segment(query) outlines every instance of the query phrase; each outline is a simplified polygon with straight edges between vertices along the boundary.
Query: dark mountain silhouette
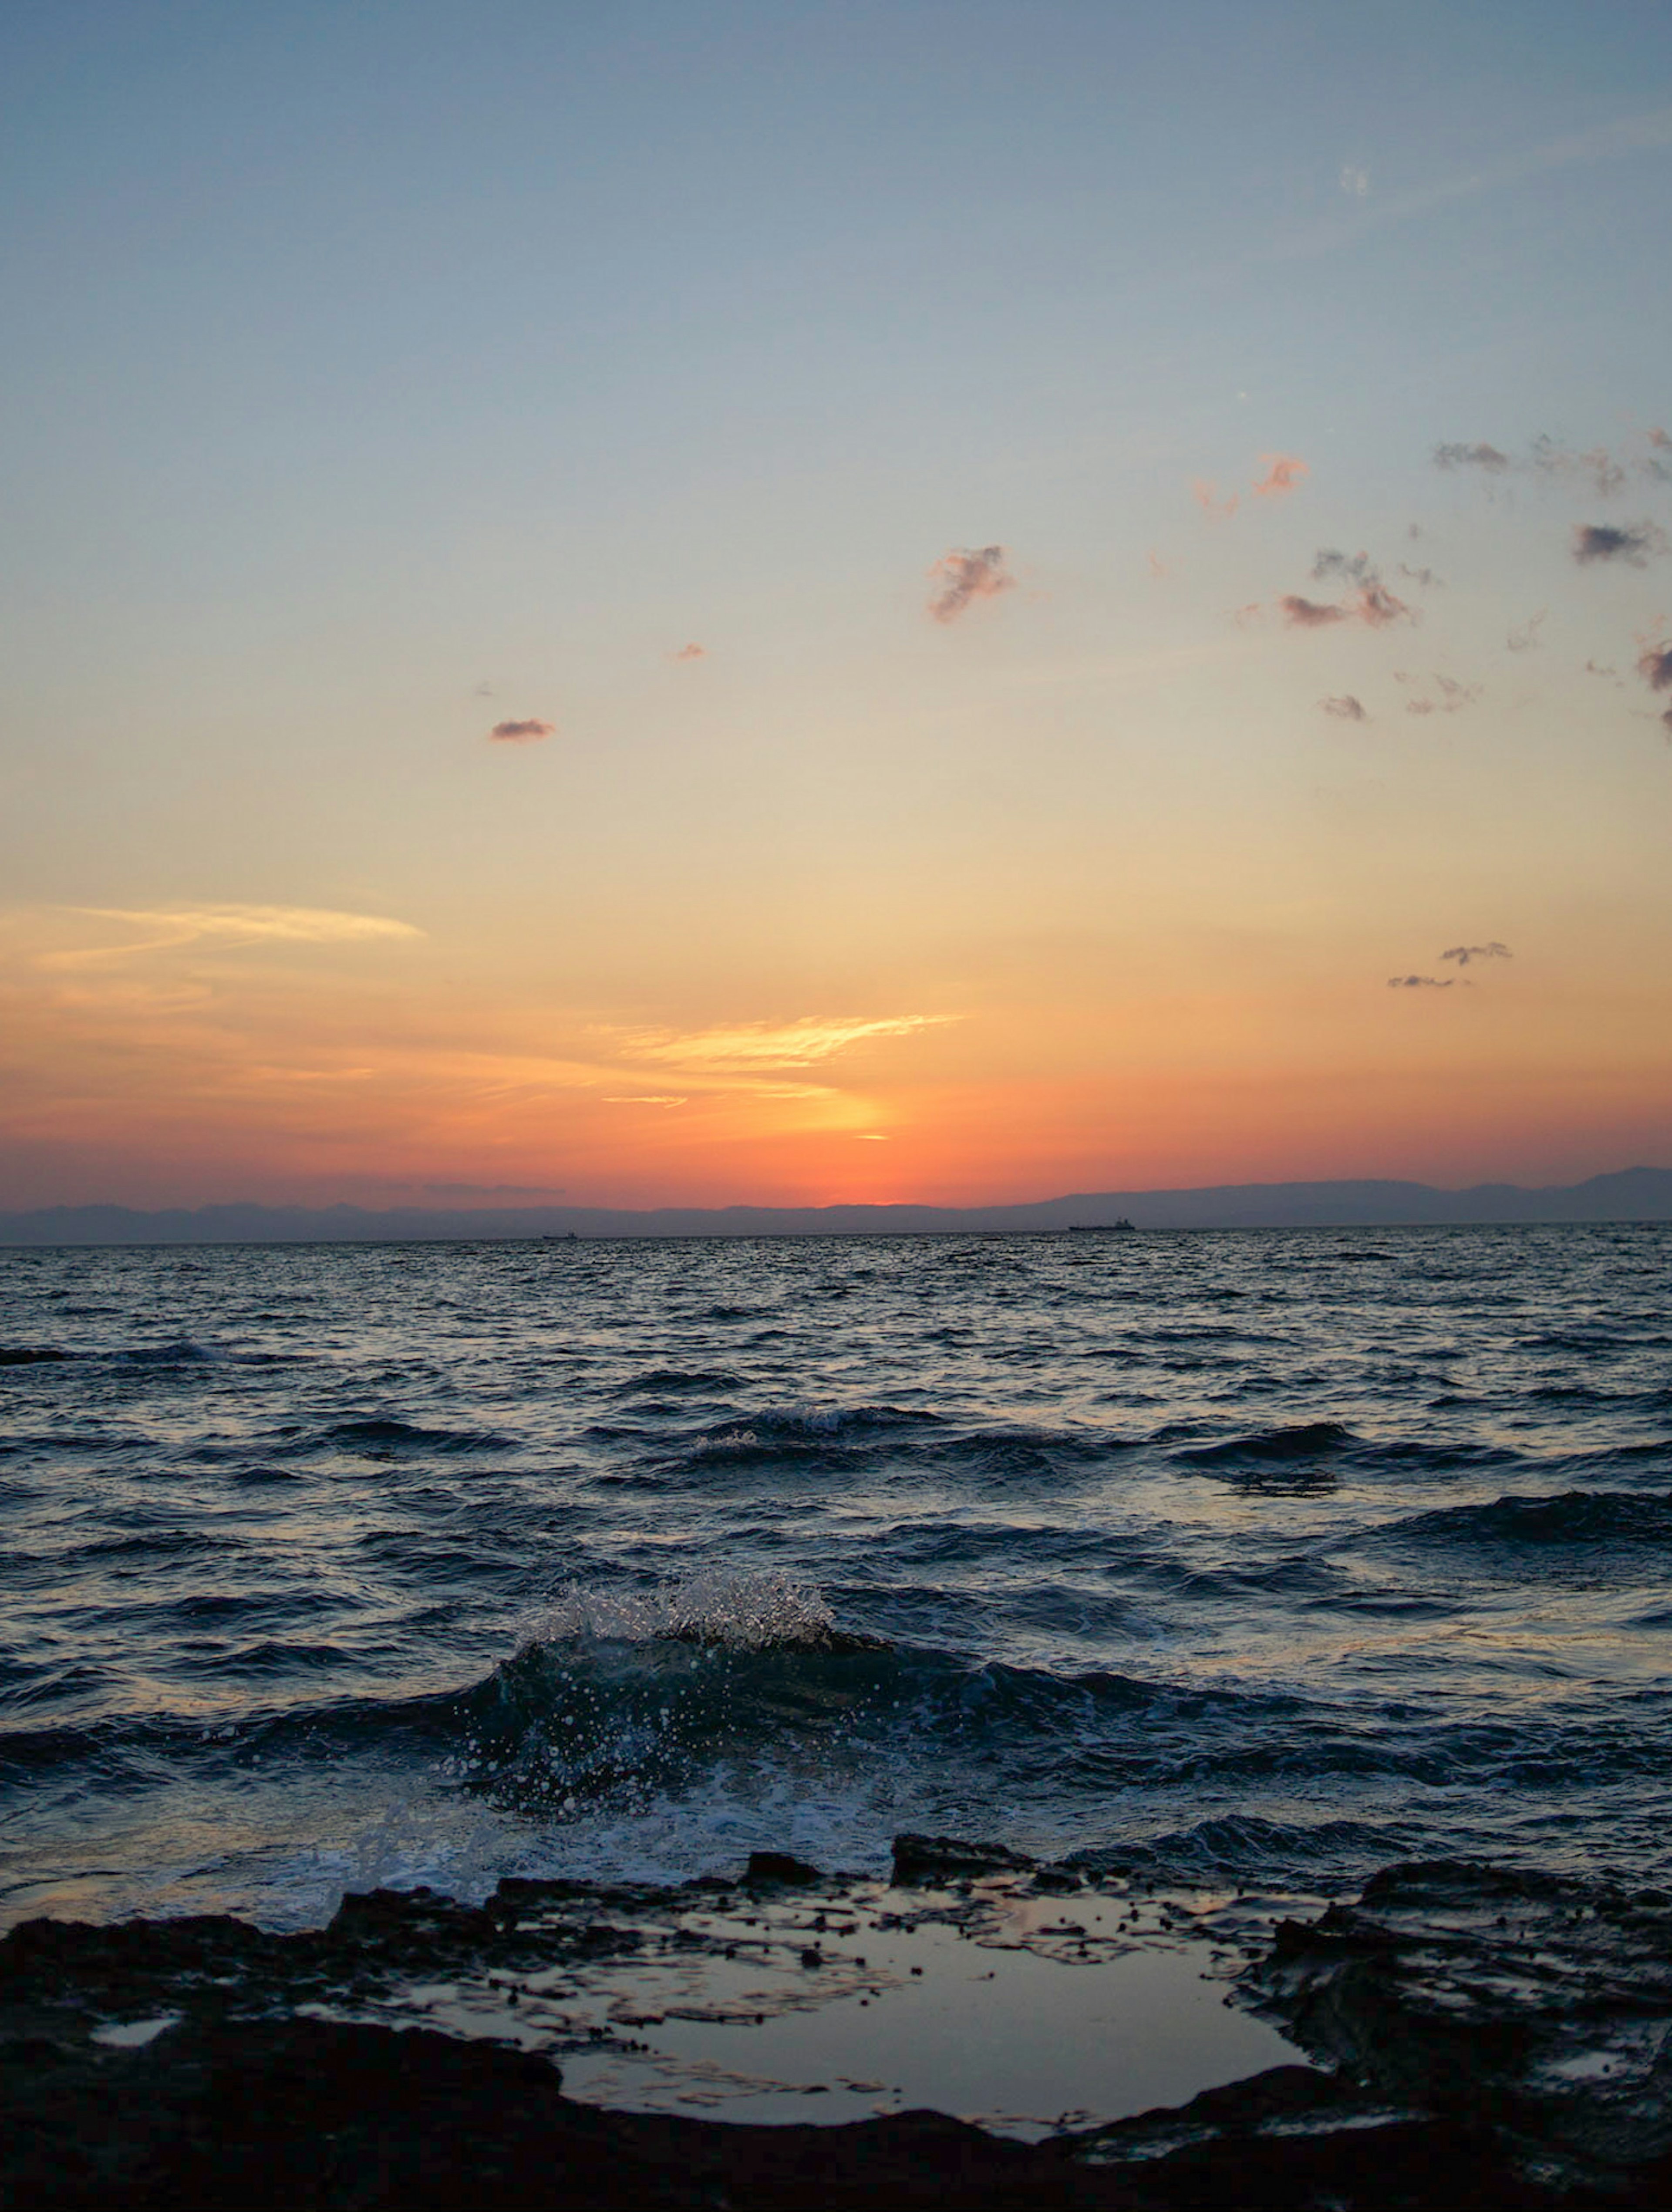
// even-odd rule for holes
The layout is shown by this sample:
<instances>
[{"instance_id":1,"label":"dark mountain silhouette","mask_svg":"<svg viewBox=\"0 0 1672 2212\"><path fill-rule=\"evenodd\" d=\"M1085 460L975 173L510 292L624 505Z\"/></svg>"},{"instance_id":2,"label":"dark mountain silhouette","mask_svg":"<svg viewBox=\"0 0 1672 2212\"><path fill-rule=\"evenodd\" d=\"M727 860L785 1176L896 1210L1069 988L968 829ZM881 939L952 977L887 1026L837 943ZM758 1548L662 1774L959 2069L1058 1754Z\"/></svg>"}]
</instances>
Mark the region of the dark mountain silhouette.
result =
<instances>
[{"instance_id":1,"label":"dark mountain silhouette","mask_svg":"<svg viewBox=\"0 0 1672 2212\"><path fill-rule=\"evenodd\" d=\"M1594 1177L1576 1185L1532 1188L1494 1182L1454 1192L1406 1181L1375 1180L1231 1185L1200 1188L1081 1194L1014 1205L952 1208L915 1205L626 1209L560 1206L459 1209L266 1206L243 1202L147 1212L101 1204L0 1213L0 1245L453 1240L578 1236L585 1237L942 1234L1109 1228L1128 1220L1139 1230L1334 1227L1672 1221L1672 1170L1640 1167Z\"/></svg>"}]
</instances>

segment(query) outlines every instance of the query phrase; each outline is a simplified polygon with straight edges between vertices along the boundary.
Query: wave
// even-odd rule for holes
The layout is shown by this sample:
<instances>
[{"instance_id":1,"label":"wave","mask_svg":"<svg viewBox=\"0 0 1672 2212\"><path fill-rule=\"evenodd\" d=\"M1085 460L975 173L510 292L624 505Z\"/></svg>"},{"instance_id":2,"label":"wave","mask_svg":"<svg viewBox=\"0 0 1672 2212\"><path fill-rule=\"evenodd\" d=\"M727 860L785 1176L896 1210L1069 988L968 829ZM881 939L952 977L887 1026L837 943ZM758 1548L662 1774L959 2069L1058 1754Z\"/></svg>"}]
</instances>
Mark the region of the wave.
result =
<instances>
[{"instance_id":1,"label":"wave","mask_svg":"<svg viewBox=\"0 0 1672 2212\"><path fill-rule=\"evenodd\" d=\"M1492 1502L1438 1510L1403 1519L1360 1540L1367 1542L1389 1539L1444 1543L1540 1545L1619 1544L1672 1545L1672 1492L1645 1494L1571 1490L1553 1497L1504 1496Z\"/></svg>"},{"instance_id":2,"label":"wave","mask_svg":"<svg viewBox=\"0 0 1672 2212\"><path fill-rule=\"evenodd\" d=\"M448 1455L489 1449L502 1452L520 1449L514 1441L492 1432L427 1426L382 1415L339 1421L324 1431L316 1441L350 1448L373 1455L399 1451L432 1451Z\"/></svg>"}]
</instances>

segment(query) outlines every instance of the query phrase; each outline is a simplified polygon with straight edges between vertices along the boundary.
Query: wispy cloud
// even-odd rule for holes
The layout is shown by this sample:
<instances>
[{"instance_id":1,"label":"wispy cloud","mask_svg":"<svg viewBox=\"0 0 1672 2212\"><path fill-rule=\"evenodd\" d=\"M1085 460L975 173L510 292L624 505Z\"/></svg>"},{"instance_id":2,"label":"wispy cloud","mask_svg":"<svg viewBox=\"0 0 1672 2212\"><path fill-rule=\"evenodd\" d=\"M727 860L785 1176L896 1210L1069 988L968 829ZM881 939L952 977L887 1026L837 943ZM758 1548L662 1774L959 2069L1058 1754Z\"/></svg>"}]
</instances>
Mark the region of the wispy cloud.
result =
<instances>
[{"instance_id":1,"label":"wispy cloud","mask_svg":"<svg viewBox=\"0 0 1672 2212\"><path fill-rule=\"evenodd\" d=\"M1574 561L1581 565L1614 561L1641 569L1652 559L1667 552L1666 534L1653 524L1646 521L1626 527L1591 524L1575 526L1571 549Z\"/></svg>"},{"instance_id":2,"label":"wispy cloud","mask_svg":"<svg viewBox=\"0 0 1672 2212\"><path fill-rule=\"evenodd\" d=\"M1578 451L1544 434L1533 438L1521 454L1514 454L1487 442L1448 442L1434 447L1432 458L1438 467L1449 471L1473 471L1493 483L1515 475L1573 486L1588 494L1610 498L1624 490L1633 475L1654 483L1672 483L1672 469L1663 456L1656 434L1647 433L1649 449L1617 456L1601 446Z\"/></svg>"},{"instance_id":3,"label":"wispy cloud","mask_svg":"<svg viewBox=\"0 0 1672 2212\"><path fill-rule=\"evenodd\" d=\"M1368 196L1371 187L1370 173L1366 168L1345 163L1341 169L1339 176L1340 189L1352 197L1362 199Z\"/></svg>"},{"instance_id":4,"label":"wispy cloud","mask_svg":"<svg viewBox=\"0 0 1672 2212\"><path fill-rule=\"evenodd\" d=\"M1318 702L1322 711L1335 718L1361 724L1368 721L1371 718L1362 702L1353 695L1330 696Z\"/></svg>"},{"instance_id":5,"label":"wispy cloud","mask_svg":"<svg viewBox=\"0 0 1672 2212\"><path fill-rule=\"evenodd\" d=\"M1511 629L1506 636L1506 645L1509 651L1519 653L1537 648L1543 642L1539 633L1547 616L1547 610L1541 609L1529 618L1525 623Z\"/></svg>"},{"instance_id":6,"label":"wispy cloud","mask_svg":"<svg viewBox=\"0 0 1672 2212\"><path fill-rule=\"evenodd\" d=\"M1368 198L1349 191L1348 198L1358 204L1310 225L1267 249L1272 258L1285 258L1329 252L1354 243L1370 231L1420 218L1480 193L1514 186L1537 174L1672 145L1672 106L1665 106L1535 146L1480 169Z\"/></svg>"},{"instance_id":7,"label":"wispy cloud","mask_svg":"<svg viewBox=\"0 0 1672 2212\"><path fill-rule=\"evenodd\" d=\"M1326 548L1318 550L1310 574L1316 581L1334 580L1360 586L1366 581L1379 581L1379 572L1364 551L1350 556L1337 550Z\"/></svg>"},{"instance_id":8,"label":"wispy cloud","mask_svg":"<svg viewBox=\"0 0 1672 2212\"><path fill-rule=\"evenodd\" d=\"M1448 989L1454 987L1456 978L1442 979L1425 975L1411 974L1407 975L1389 977L1387 987L1393 989Z\"/></svg>"},{"instance_id":9,"label":"wispy cloud","mask_svg":"<svg viewBox=\"0 0 1672 2212\"><path fill-rule=\"evenodd\" d=\"M1251 485L1254 495L1262 497L1280 497L1290 494L1310 472L1310 465L1300 458L1278 453L1262 453L1261 459L1267 466L1267 474Z\"/></svg>"},{"instance_id":10,"label":"wispy cloud","mask_svg":"<svg viewBox=\"0 0 1672 2212\"><path fill-rule=\"evenodd\" d=\"M1198 478L1192 481L1192 495L1207 519L1217 521L1227 521L1237 513L1239 503L1238 495L1233 492L1222 501L1219 499L1217 484L1213 481Z\"/></svg>"},{"instance_id":11,"label":"wispy cloud","mask_svg":"<svg viewBox=\"0 0 1672 2212\"><path fill-rule=\"evenodd\" d=\"M1513 957L1509 947L1503 943L1494 940L1480 945L1459 945L1445 950L1438 956L1441 960L1456 963L1459 967L1466 967L1477 961L1509 958Z\"/></svg>"},{"instance_id":12,"label":"wispy cloud","mask_svg":"<svg viewBox=\"0 0 1672 2212\"><path fill-rule=\"evenodd\" d=\"M1015 579L1007 572L1006 548L996 544L979 549L953 549L933 563L927 574L937 586L927 605L931 618L944 624L956 621L976 599L992 598L1014 587Z\"/></svg>"},{"instance_id":13,"label":"wispy cloud","mask_svg":"<svg viewBox=\"0 0 1672 2212\"><path fill-rule=\"evenodd\" d=\"M689 1103L688 1096L682 1094L604 1094L604 1103L662 1109L673 1109L684 1106Z\"/></svg>"},{"instance_id":14,"label":"wispy cloud","mask_svg":"<svg viewBox=\"0 0 1672 2212\"><path fill-rule=\"evenodd\" d=\"M708 658L708 649L699 643L693 641L687 643L670 654L670 658L676 662L690 662Z\"/></svg>"},{"instance_id":15,"label":"wispy cloud","mask_svg":"<svg viewBox=\"0 0 1672 2212\"><path fill-rule=\"evenodd\" d=\"M1401 562L1399 568L1401 576L1424 589L1444 588L1444 580L1438 576L1432 568L1426 566L1413 567Z\"/></svg>"},{"instance_id":16,"label":"wispy cloud","mask_svg":"<svg viewBox=\"0 0 1672 2212\"><path fill-rule=\"evenodd\" d=\"M556 726L550 721L530 718L522 720L506 720L496 723L488 733L489 740L504 743L527 744L548 738L556 734Z\"/></svg>"},{"instance_id":17,"label":"wispy cloud","mask_svg":"<svg viewBox=\"0 0 1672 2212\"><path fill-rule=\"evenodd\" d=\"M1481 695L1480 684L1468 684L1443 674L1436 673L1432 679L1434 691L1409 699L1406 704L1406 714L1416 716L1456 713L1473 704ZM1418 680L1399 672L1395 679L1404 684Z\"/></svg>"},{"instance_id":18,"label":"wispy cloud","mask_svg":"<svg viewBox=\"0 0 1672 2212\"><path fill-rule=\"evenodd\" d=\"M1476 469L1490 476L1499 476L1509 472L1514 465L1509 455L1490 444L1480 443L1442 443L1434 447L1432 456L1435 465L1445 471Z\"/></svg>"},{"instance_id":19,"label":"wispy cloud","mask_svg":"<svg viewBox=\"0 0 1672 2212\"><path fill-rule=\"evenodd\" d=\"M1624 489L1627 480L1626 469L1602 447L1579 453L1564 447L1546 434L1534 439L1529 452L1529 465L1535 471L1555 478L1582 478L1588 488L1602 496L1609 497Z\"/></svg>"},{"instance_id":20,"label":"wispy cloud","mask_svg":"<svg viewBox=\"0 0 1672 2212\"><path fill-rule=\"evenodd\" d=\"M749 1024L681 1034L652 1031L629 1032L622 1042L628 1056L695 1069L738 1070L814 1065L858 1044L875 1039L907 1036L958 1018L954 1016L915 1014L885 1018L804 1017L787 1024Z\"/></svg>"},{"instance_id":21,"label":"wispy cloud","mask_svg":"<svg viewBox=\"0 0 1672 2212\"><path fill-rule=\"evenodd\" d=\"M425 933L415 926L390 918L305 908L247 905L215 905L198 908L153 909L71 908L67 910L95 920L120 923L147 933L125 942L97 947L53 951L42 956L45 965L64 968L110 964L155 951L198 943L242 945L277 943L313 945L420 939Z\"/></svg>"}]
</instances>

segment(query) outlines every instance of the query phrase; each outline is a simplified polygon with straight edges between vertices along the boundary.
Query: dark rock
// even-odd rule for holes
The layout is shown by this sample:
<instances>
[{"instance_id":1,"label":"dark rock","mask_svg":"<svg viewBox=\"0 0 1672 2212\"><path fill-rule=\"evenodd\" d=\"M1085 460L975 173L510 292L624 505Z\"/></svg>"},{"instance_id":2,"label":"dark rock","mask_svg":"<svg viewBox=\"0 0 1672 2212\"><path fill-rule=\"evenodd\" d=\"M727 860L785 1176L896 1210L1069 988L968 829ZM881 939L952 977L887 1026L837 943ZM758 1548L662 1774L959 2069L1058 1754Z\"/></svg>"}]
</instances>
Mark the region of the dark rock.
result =
<instances>
[{"instance_id":1,"label":"dark rock","mask_svg":"<svg viewBox=\"0 0 1672 2212\"><path fill-rule=\"evenodd\" d=\"M40 1346L0 1347L0 1367L59 1362L70 1358L72 1355L58 1348Z\"/></svg>"},{"instance_id":2,"label":"dark rock","mask_svg":"<svg viewBox=\"0 0 1672 2212\"><path fill-rule=\"evenodd\" d=\"M750 1855L744 1879L746 1885L752 1887L778 1886L789 1887L806 1887L820 1881L824 1878L818 1869L789 1854L758 1850Z\"/></svg>"},{"instance_id":3,"label":"dark rock","mask_svg":"<svg viewBox=\"0 0 1672 2212\"><path fill-rule=\"evenodd\" d=\"M945 1881L1001 1871L1036 1872L1036 1861L1000 1845L905 1832L895 1837L892 1846L893 1878L899 1884Z\"/></svg>"}]
</instances>

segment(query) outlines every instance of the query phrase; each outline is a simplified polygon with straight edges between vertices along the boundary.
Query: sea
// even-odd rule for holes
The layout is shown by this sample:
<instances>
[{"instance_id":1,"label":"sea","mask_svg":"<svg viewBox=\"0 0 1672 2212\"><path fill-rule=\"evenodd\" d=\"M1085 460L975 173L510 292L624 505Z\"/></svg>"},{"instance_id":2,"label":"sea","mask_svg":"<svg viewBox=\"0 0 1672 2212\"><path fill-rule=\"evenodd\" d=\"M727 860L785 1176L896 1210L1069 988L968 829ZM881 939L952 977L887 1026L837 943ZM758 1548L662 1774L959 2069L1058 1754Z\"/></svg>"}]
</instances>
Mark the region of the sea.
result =
<instances>
[{"instance_id":1,"label":"sea","mask_svg":"<svg viewBox=\"0 0 1672 2212\"><path fill-rule=\"evenodd\" d=\"M1392 1861L1459 1856L1672 1885L1666 1785L1672 1705L1672 1227L1626 1225L18 1249L0 1255L0 1347L62 1354L0 1367L0 1920L233 1911L275 1929L323 1923L346 1891L421 1884L473 1899L508 1874L678 1882L769 1849L870 1875L902 1831L982 1840L1084 1868L1337 1895Z\"/></svg>"}]
</instances>

